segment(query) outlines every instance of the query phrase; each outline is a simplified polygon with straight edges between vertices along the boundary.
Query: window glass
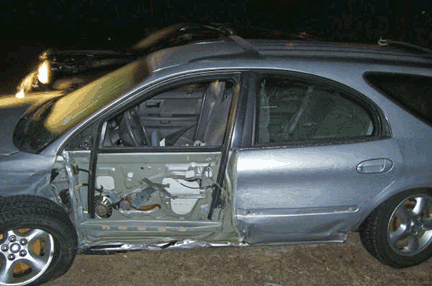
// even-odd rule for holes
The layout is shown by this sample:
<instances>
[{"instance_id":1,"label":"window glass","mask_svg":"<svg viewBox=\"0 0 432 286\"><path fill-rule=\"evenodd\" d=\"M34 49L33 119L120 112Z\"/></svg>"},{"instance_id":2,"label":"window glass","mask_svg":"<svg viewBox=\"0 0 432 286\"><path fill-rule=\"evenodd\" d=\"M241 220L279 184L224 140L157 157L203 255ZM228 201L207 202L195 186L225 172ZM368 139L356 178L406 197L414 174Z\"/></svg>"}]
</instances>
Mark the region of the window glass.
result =
<instances>
[{"instance_id":1,"label":"window glass","mask_svg":"<svg viewBox=\"0 0 432 286\"><path fill-rule=\"evenodd\" d=\"M110 120L105 126L103 147L176 147L199 146L221 146L224 138L233 92L233 84L228 81L215 80L182 85L160 93Z\"/></svg>"},{"instance_id":2,"label":"window glass","mask_svg":"<svg viewBox=\"0 0 432 286\"><path fill-rule=\"evenodd\" d=\"M140 60L131 63L107 75L88 84L81 88L63 96L53 98L28 110L24 116L18 122L14 132L13 138L15 146L20 150L31 153L38 153L69 130L74 127L93 114L104 107L141 82L148 76L148 71L145 60Z\"/></svg>"},{"instance_id":3,"label":"window glass","mask_svg":"<svg viewBox=\"0 0 432 286\"><path fill-rule=\"evenodd\" d=\"M351 138L372 135L374 130L372 118L362 106L348 98L346 93L332 86L319 84L286 76L263 75L260 80L260 85L258 89L257 125L255 142L259 144L295 142L321 140L327 140L337 138Z\"/></svg>"},{"instance_id":4,"label":"window glass","mask_svg":"<svg viewBox=\"0 0 432 286\"><path fill-rule=\"evenodd\" d=\"M430 124L432 124L432 107L430 98L432 93L432 78L423 76L401 74L371 73L366 76L367 80L372 84L383 92L389 97L418 117Z\"/></svg>"}]
</instances>

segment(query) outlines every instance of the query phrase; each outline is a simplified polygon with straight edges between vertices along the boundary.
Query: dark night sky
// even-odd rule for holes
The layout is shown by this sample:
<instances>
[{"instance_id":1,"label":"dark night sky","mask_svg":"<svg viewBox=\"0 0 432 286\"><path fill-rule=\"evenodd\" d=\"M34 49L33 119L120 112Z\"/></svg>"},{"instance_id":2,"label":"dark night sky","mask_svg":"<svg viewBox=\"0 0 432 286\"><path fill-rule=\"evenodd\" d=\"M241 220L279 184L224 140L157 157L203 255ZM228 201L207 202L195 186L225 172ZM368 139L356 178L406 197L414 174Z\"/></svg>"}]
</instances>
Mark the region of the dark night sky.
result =
<instances>
[{"instance_id":1,"label":"dark night sky","mask_svg":"<svg viewBox=\"0 0 432 286\"><path fill-rule=\"evenodd\" d=\"M315 31L337 40L340 37L355 40L367 40L378 34L387 34L403 37L409 29L417 33L421 32L421 26L425 27L429 25L432 4L430 0L413 1L405 0L383 0L379 1L353 0L339 2L328 0L315 1L307 0L232 0L220 1L202 0L177 1L171 0L122 1L116 0L89 0L33 1L3 0L0 15L3 26L11 29L8 38L13 39L30 40L59 39L78 34L107 33L120 31L124 33L142 33L146 26L152 24L169 24L187 20L208 20L218 22L239 22L249 24L271 26L281 29L299 29ZM334 36L334 32L341 35Z\"/></svg>"},{"instance_id":2,"label":"dark night sky","mask_svg":"<svg viewBox=\"0 0 432 286\"><path fill-rule=\"evenodd\" d=\"M0 42L4 52L0 60L4 63L0 71L0 81L4 82L13 77L20 78L19 74L28 70L37 55L45 49L55 46L69 46L73 48L96 48L105 43L108 36L113 34L124 46L129 46L148 32L149 27L170 24L190 20L249 24L290 31L305 31L326 40L341 41L359 41L376 42L380 36L387 36L393 39L402 40L426 46L432 45L432 0L382 0L378 1L356 0L339 1L329 0L221 0L217 1L205 0L174 1L170 0L121 1L117 0L72 0L44 1L2 0L0 6L0 23L5 31ZM15 80L10 80L8 85L13 85Z\"/></svg>"}]
</instances>

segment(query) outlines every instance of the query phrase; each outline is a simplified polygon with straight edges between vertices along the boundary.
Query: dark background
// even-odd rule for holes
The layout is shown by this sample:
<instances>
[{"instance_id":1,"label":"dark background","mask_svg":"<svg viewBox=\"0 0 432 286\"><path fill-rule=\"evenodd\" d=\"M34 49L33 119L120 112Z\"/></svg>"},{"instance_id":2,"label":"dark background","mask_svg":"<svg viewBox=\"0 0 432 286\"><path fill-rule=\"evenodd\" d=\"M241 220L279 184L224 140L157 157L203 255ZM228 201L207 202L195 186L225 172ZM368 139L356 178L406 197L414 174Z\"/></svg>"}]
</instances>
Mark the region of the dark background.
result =
<instances>
[{"instance_id":1,"label":"dark background","mask_svg":"<svg viewBox=\"0 0 432 286\"><path fill-rule=\"evenodd\" d=\"M382 36L431 47L432 33L431 29L432 1L400 0L348 0L344 1L326 0L319 1L303 0L237 0L219 1L205 0L197 1L149 0L145 1L91 0L24 1L14 0L2 0L0 6L0 20L3 33L0 39L0 93L15 92L16 86L37 60L37 55L44 50L55 46L91 49L113 48L112 41L106 41L112 35L124 46L130 46L154 27L176 23L180 21L206 21L248 24L283 30L304 31L326 40L356 42L375 42ZM292 285L430 285L432 260L412 268L401 270L390 269L373 259L361 246L359 239L355 236L356 240L349 240L344 246L329 244L314 246L285 246L270 248L266 247L178 250L156 252L137 252L112 256L79 256L69 272L49 285L162 285L166 284L199 285L263 285L267 282Z\"/></svg>"},{"instance_id":2,"label":"dark background","mask_svg":"<svg viewBox=\"0 0 432 286\"><path fill-rule=\"evenodd\" d=\"M185 21L192 21L245 24L290 31L304 31L325 40L352 42L376 42L381 36L426 46L432 46L432 31L430 27L432 23L432 1L398 0L383 0L379 1L353 0L342 1L326 0L319 1L303 0L221 0L217 1L205 0L197 1L149 0L145 1L93 0L24 1L14 0L3 0L0 12L0 19L3 32L0 42L3 51L0 61L4 63L0 69L0 91L12 89L25 73L30 69L38 54L47 48L59 46L75 49L112 49L119 46L128 47L144 36L153 28Z\"/></svg>"}]
</instances>

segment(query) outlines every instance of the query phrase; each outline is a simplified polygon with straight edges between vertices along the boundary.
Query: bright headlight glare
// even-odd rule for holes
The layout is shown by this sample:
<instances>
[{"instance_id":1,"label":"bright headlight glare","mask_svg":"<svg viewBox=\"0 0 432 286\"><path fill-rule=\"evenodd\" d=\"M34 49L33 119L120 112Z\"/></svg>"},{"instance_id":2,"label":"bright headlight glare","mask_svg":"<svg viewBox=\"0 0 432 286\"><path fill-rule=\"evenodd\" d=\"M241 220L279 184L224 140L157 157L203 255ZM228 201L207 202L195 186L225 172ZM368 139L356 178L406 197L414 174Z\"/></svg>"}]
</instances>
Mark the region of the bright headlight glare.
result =
<instances>
[{"instance_id":1,"label":"bright headlight glare","mask_svg":"<svg viewBox=\"0 0 432 286\"><path fill-rule=\"evenodd\" d=\"M40 82L44 84L47 84L50 80L51 71L49 62L46 60L41 64L39 65L38 70L38 74L37 76Z\"/></svg>"},{"instance_id":2,"label":"bright headlight glare","mask_svg":"<svg viewBox=\"0 0 432 286\"><path fill-rule=\"evenodd\" d=\"M25 94L23 89L21 89L17 94L16 92L16 97L19 98L24 98Z\"/></svg>"}]
</instances>

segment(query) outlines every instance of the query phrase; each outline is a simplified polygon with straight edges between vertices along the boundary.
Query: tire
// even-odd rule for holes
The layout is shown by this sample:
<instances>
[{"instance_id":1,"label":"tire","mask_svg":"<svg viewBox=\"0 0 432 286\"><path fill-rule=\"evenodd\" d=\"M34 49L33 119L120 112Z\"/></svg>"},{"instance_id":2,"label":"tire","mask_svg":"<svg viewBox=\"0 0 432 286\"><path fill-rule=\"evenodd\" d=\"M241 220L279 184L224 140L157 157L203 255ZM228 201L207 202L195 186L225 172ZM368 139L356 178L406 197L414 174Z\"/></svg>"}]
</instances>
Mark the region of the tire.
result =
<instances>
[{"instance_id":1,"label":"tire","mask_svg":"<svg viewBox=\"0 0 432 286\"><path fill-rule=\"evenodd\" d=\"M39 285L55 278L65 273L70 267L76 255L77 247L77 235L74 227L67 214L61 207L50 200L35 196L24 195L20 196L13 196L0 199L0 285Z\"/></svg>"},{"instance_id":2,"label":"tire","mask_svg":"<svg viewBox=\"0 0 432 286\"><path fill-rule=\"evenodd\" d=\"M422 190L413 190L401 193L389 199L372 212L359 229L361 241L368 252L382 263L395 268L403 268L413 266L421 263L431 257L432 253L432 196L431 192Z\"/></svg>"}]
</instances>

